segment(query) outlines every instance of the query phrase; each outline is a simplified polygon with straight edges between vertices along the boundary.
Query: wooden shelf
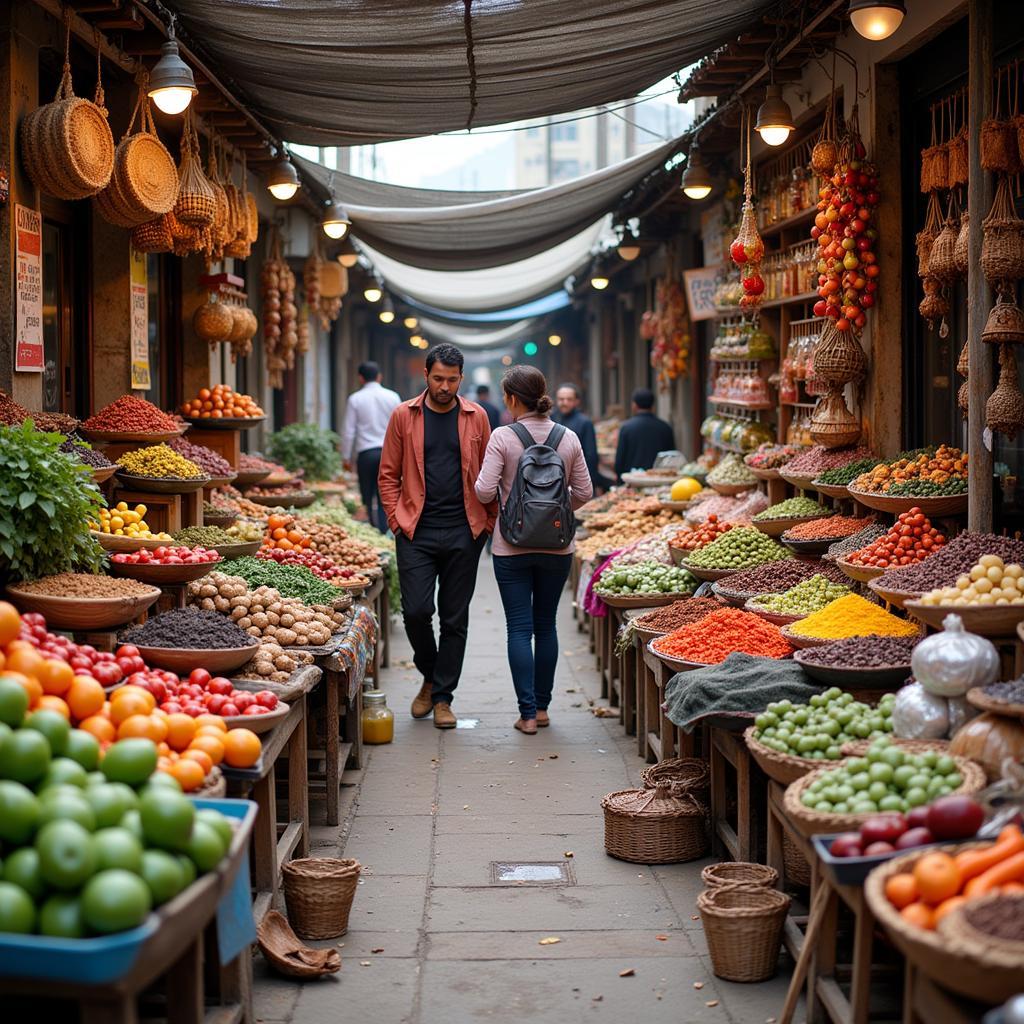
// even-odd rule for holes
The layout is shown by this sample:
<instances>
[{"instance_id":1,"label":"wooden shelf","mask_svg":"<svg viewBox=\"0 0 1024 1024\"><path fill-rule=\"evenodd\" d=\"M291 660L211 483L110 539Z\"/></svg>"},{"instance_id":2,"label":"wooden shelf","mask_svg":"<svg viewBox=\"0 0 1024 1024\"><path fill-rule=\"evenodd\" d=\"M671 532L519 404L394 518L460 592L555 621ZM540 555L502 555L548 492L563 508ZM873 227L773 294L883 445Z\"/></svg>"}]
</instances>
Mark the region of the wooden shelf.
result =
<instances>
[{"instance_id":1,"label":"wooden shelf","mask_svg":"<svg viewBox=\"0 0 1024 1024\"><path fill-rule=\"evenodd\" d=\"M776 308L785 306L802 304L819 301L820 297L817 291L814 291L794 296L790 296L764 301L761 305L761 309Z\"/></svg>"},{"instance_id":2,"label":"wooden shelf","mask_svg":"<svg viewBox=\"0 0 1024 1024\"><path fill-rule=\"evenodd\" d=\"M709 396L707 401L718 406L729 406L750 411L767 410L774 408L774 404L770 402L750 402L742 400L730 399L713 396Z\"/></svg>"},{"instance_id":3,"label":"wooden shelf","mask_svg":"<svg viewBox=\"0 0 1024 1024\"><path fill-rule=\"evenodd\" d=\"M813 401L805 402L780 401L780 405L790 407L816 408L817 402L817 398Z\"/></svg>"},{"instance_id":4,"label":"wooden shelf","mask_svg":"<svg viewBox=\"0 0 1024 1024\"><path fill-rule=\"evenodd\" d=\"M758 357L725 356L712 354L709 358L710 362L724 363L767 363L776 362L779 356L775 355Z\"/></svg>"},{"instance_id":5,"label":"wooden shelf","mask_svg":"<svg viewBox=\"0 0 1024 1024\"><path fill-rule=\"evenodd\" d=\"M748 453L754 449L746 450L742 449L737 445L710 440L706 442L711 446L721 450L741 455L750 454Z\"/></svg>"},{"instance_id":6,"label":"wooden shelf","mask_svg":"<svg viewBox=\"0 0 1024 1024\"><path fill-rule=\"evenodd\" d=\"M815 204L783 220L774 222L758 229L762 238L769 238L785 231L813 223L818 210Z\"/></svg>"}]
</instances>

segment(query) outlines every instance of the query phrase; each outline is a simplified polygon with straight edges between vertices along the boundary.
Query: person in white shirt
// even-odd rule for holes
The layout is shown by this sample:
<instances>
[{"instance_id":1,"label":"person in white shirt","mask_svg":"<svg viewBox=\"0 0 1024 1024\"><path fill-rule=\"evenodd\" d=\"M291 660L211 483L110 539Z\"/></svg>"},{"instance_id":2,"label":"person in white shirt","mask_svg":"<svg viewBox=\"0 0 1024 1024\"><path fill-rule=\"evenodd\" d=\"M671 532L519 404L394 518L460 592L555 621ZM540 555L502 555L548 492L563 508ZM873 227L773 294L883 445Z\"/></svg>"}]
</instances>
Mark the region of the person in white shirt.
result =
<instances>
[{"instance_id":1,"label":"person in white shirt","mask_svg":"<svg viewBox=\"0 0 1024 1024\"><path fill-rule=\"evenodd\" d=\"M351 469L354 460L356 467L361 496L370 521L381 533L386 533L388 528L377 485L382 445L391 414L401 402L400 396L394 391L384 388L379 382L380 371L377 363L370 361L361 364L357 371L362 384L361 389L349 396L342 433L341 451L347 469Z\"/></svg>"}]
</instances>

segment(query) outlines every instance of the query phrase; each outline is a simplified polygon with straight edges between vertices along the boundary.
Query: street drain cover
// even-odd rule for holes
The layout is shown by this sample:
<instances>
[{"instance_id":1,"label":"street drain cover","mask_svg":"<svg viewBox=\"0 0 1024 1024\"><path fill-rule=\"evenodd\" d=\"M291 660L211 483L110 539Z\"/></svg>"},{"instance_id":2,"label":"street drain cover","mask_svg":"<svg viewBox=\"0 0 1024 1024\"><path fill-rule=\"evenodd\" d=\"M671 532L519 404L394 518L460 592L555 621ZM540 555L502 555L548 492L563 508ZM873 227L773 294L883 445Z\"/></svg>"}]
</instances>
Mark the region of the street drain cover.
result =
<instances>
[{"instance_id":1,"label":"street drain cover","mask_svg":"<svg viewBox=\"0 0 1024 1024\"><path fill-rule=\"evenodd\" d=\"M570 863L564 860L552 862L491 862L491 882L495 885L575 885L576 881Z\"/></svg>"}]
</instances>

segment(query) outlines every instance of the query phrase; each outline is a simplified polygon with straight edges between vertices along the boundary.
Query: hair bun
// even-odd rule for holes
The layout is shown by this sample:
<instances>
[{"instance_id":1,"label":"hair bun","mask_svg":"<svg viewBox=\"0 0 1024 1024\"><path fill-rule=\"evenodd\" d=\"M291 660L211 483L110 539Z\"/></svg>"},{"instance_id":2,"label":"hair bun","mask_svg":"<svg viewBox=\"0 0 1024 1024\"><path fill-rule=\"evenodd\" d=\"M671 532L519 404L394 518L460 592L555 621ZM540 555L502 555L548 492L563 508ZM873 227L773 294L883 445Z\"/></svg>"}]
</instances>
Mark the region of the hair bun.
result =
<instances>
[{"instance_id":1,"label":"hair bun","mask_svg":"<svg viewBox=\"0 0 1024 1024\"><path fill-rule=\"evenodd\" d=\"M545 394L538 401L536 407L536 412L541 415L545 415L549 413L553 407L553 403L550 397Z\"/></svg>"}]
</instances>

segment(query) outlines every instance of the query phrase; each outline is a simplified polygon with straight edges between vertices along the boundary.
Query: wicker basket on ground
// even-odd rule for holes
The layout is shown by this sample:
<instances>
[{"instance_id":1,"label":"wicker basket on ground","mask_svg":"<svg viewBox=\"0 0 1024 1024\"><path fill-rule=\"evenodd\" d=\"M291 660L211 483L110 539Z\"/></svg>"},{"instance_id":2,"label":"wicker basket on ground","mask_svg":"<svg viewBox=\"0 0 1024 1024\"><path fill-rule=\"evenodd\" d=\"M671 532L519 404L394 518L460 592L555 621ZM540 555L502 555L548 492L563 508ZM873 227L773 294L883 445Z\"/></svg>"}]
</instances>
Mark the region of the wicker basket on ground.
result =
<instances>
[{"instance_id":1,"label":"wicker basket on ground","mask_svg":"<svg viewBox=\"0 0 1024 1024\"><path fill-rule=\"evenodd\" d=\"M618 791L605 796L601 802L604 813L606 853L618 859L643 864L681 863L703 857L708 847L707 807L691 793L675 795L669 785L660 782L654 789Z\"/></svg>"},{"instance_id":2,"label":"wicker basket on ground","mask_svg":"<svg viewBox=\"0 0 1024 1024\"><path fill-rule=\"evenodd\" d=\"M710 769L707 762L699 758L675 758L661 761L642 770L641 777L645 789L653 789L662 784L667 785L675 795L691 793L704 804L708 800L710 781Z\"/></svg>"},{"instance_id":3,"label":"wicker basket on ground","mask_svg":"<svg viewBox=\"0 0 1024 1024\"><path fill-rule=\"evenodd\" d=\"M286 976L307 979L335 973L341 968L341 958L337 949L312 949L303 945L282 915L274 910L269 910L257 927L257 940L262 954L273 968Z\"/></svg>"},{"instance_id":4,"label":"wicker basket on ground","mask_svg":"<svg viewBox=\"0 0 1024 1024\"><path fill-rule=\"evenodd\" d=\"M358 861L351 859L319 858L304 858L285 863L282 868L283 884L288 917L295 931L300 937L310 939L328 939L344 935L348 928L349 914L358 883L361 867Z\"/></svg>"},{"instance_id":5,"label":"wicker basket on ground","mask_svg":"<svg viewBox=\"0 0 1024 1024\"><path fill-rule=\"evenodd\" d=\"M710 889L728 885L759 888L775 888L779 879L778 873L769 866L755 863L730 861L706 866L701 873L702 882Z\"/></svg>"},{"instance_id":6,"label":"wicker basket on ground","mask_svg":"<svg viewBox=\"0 0 1024 1024\"><path fill-rule=\"evenodd\" d=\"M699 895L697 901L714 973L725 980L740 982L760 982L772 977L777 971L783 928L790 904L790 897L772 888L726 885L706 890Z\"/></svg>"}]
</instances>

